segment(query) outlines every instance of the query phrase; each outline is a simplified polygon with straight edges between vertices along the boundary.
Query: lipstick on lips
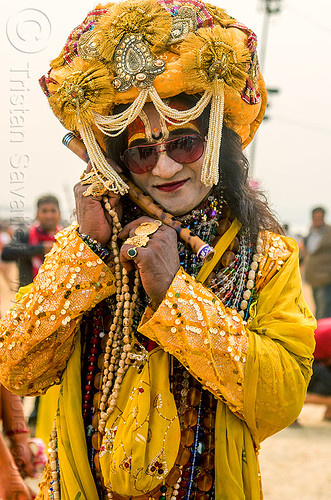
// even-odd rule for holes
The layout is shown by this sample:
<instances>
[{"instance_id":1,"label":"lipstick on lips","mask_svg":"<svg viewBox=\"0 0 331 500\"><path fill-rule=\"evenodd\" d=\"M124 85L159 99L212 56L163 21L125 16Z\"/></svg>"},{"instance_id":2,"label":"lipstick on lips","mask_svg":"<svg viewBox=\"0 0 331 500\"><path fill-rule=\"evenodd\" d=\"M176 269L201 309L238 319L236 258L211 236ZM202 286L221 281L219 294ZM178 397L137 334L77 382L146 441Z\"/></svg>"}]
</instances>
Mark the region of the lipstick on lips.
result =
<instances>
[{"instance_id":1,"label":"lipstick on lips","mask_svg":"<svg viewBox=\"0 0 331 500\"><path fill-rule=\"evenodd\" d=\"M159 190L164 192L168 192L175 191L181 187L186 183L188 179L186 179L184 180L175 182L167 183L160 185L156 185L155 187Z\"/></svg>"}]
</instances>

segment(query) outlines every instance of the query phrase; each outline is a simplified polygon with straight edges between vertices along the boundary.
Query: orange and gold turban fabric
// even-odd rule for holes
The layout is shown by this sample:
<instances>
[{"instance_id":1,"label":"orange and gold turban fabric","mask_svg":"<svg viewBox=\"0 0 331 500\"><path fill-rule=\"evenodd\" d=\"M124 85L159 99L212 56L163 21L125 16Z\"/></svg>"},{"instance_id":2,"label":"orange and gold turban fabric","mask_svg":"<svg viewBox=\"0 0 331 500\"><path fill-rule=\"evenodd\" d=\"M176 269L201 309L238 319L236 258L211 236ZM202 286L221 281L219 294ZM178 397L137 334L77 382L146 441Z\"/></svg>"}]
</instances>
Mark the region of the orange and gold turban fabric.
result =
<instances>
[{"instance_id":1,"label":"orange and gold turban fabric","mask_svg":"<svg viewBox=\"0 0 331 500\"><path fill-rule=\"evenodd\" d=\"M262 120L266 105L266 89L259 67L256 49L257 41L254 33L231 17L222 9L197 0L126 0L119 3L110 3L98 6L88 14L82 23L72 31L60 55L52 61L50 72L39 80L53 111L66 128L79 135L84 142L94 171L114 191L123 194L129 189L125 183L106 161L102 150L107 138L118 135L139 116L146 102L152 102L162 118L169 123L184 124L194 120L210 105L210 119L207 142L201 179L207 187L217 183L219 178L219 154L223 123L240 135L244 148L251 141ZM182 93L201 94L200 100L190 109L181 111L167 105L165 99ZM126 110L114 115L114 105L127 104Z\"/></svg>"}]
</instances>

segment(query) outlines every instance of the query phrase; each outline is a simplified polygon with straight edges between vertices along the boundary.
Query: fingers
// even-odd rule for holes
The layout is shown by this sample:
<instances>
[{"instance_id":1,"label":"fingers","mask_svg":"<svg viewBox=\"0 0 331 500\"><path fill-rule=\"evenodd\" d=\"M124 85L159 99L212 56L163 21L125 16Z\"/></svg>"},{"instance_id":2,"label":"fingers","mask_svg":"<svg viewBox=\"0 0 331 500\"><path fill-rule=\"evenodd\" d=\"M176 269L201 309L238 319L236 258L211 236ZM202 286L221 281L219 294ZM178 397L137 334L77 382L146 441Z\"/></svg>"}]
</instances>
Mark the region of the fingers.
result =
<instances>
[{"instance_id":1,"label":"fingers","mask_svg":"<svg viewBox=\"0 0 331 500\"><path fill-rule=\"evenodd\" d=\"M130 272L135 269L137 262L134 261L138 258L138 252L142 250L142 248L136 248L137 254L136 258L134 259L128 255L128 250L133 248L133 246L131 245L124 245L121 247L120 254L120 261L123 267L129 272Z\"/></svg>"},{"instance_id":2,"label":"fingers","mask_svg":"<svg viewBox=\"0 0 331 500\"><path fill-rule=\"evenodd\" d=\"M146 246L136 246L133 244L128 244L124 242L120 251L120 259L123 266L129 271L133 269L135 264L138 268L143 263L147 263L151 264L152 260L154 260L155 255L160 255L164 249L173 244L177 247L177 236L174 230L165 226L161 226L157 231L148 236L149 240ZM142 217L124 227L119 236L122 239L126 239L135 235L135 229L143 222L154 220L147 217ZM130 255L127 251L134 249L136 249L136 255Z\"/></svg>"},{"instance_id":3,"label":"fingers","mask_svg":"<svg viewBox=\"0 0 331 500\"><path fill-rule=\"evenodd\" d=\"M85 185L84 185L80 182L79 182L75 184L74 189L74 193L76 201L77 203L77 200L85 201L88 203L92 201L93 202L98 201L99 203L102 199L101 195L97 197L87 196L88 197L83 196L83 194L89 186Z\"/></svg>"},{"instance_id":4,"label":"fingers","mask_svg":"<svg viewBox=\"0 0 331 500\"><path fill-rule=\"evenodd\" d=\"M26 472L29 477L34 477L35 471L35 469L33 463L33 458L32 453L29 459L26 463Z\"/></svg>"}]
</instances>

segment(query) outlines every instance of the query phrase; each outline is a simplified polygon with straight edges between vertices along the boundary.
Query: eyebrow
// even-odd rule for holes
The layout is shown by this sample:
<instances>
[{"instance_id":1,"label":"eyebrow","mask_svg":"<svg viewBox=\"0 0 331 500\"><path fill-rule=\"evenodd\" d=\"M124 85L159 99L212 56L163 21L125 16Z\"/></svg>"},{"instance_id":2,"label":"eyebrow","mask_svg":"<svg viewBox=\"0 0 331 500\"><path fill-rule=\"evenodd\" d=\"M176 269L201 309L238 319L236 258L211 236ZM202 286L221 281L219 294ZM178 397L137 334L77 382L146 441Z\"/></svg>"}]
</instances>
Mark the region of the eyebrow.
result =
<instances>
[{"instance_id":1,"label":"eyebrow","mask_svg":"<svg viewBox=\"0 0 331 500\"><path fill-rule=\"evenodd\" d=\"M178 129L170 130L169 134L169 138L166 140L171 140L171 138L175 138L179 136L186 135L202 135L197 132L197 131L193 130L190 128L182 128ZM144 145L151 145L156 144L160 141L150 142L148 142L148 141L141 138L137 139L136 139L130 144L130 148L135 146ZM162 143L162 139L161 137L161 141Z\"/></svg>"}]
</instances>

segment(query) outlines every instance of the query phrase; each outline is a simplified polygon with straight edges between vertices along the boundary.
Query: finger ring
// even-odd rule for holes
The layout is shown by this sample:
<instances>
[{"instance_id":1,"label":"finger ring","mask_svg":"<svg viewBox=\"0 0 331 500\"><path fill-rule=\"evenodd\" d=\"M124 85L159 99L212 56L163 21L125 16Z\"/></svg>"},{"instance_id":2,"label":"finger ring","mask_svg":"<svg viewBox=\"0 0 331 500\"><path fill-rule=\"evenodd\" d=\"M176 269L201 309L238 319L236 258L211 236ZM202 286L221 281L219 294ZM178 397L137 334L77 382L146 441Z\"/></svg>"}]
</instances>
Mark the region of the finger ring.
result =
<instances>
[{"instance_id":1,"label":"finger ring","mask_svg":"<svg viewBox=\"0 0 331 500\"><path fill-rule=\"evenodd\" d=\"M133 245L136 247L141 247L146 246L149 240L148 236L144 235L140 236L136 235L134 236L129 238L123 243L126 244Z\"/></svg>"},{"instance_id":2,"label":"finger ring","mask_svg":"<svg viewBox=\"0 0 331 500\"><path fill-rule=\"evenodd\" d=\"M135 230L135 234L138 236L148 236L154 233L159 229L162 224L163 223L159 220L154 220L152 221L144 222L138 226Z\"/></svg>"},{"instance_id":3,"label":"finger ring","mask_svg":"<svg viewBox=\"0 0 331 500\"><path fill-rule=\"evenodd\" d=\"M145 222L141 224L135 230L135 235L127 239L124 244L134 245L134 247L145 247L149 241L149 235L154 234L163 223L160 221L156 220L151 222ZM133 259L136 255L132 256L134 257L129 256Z\"/></svg>"},{"instance_id":4,"label":"finger ring","mask_svg":"<svg viewBox=\"0 0 331 500\"><path fill-rule=\"evenodd\" d=\"M136 248L134 247L132 247L127 250L127 254L129 258L134 259L137 255L138 253Z\"/></svg>"},{"instance_id":5,"label":"finger ring","mask_svg":"<svg viewBox=\"0 0 331 500\"><path fill-rule=\"evenodd\" d=\"M96 173L93 171L87 173L83 173L81 177L81 185L88 185L88 188L84 191L83 196L89 196L98 197L108 193L111 187L111 182L103 179Z\"/></svg>"}]
</instances>

